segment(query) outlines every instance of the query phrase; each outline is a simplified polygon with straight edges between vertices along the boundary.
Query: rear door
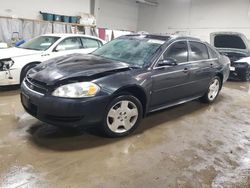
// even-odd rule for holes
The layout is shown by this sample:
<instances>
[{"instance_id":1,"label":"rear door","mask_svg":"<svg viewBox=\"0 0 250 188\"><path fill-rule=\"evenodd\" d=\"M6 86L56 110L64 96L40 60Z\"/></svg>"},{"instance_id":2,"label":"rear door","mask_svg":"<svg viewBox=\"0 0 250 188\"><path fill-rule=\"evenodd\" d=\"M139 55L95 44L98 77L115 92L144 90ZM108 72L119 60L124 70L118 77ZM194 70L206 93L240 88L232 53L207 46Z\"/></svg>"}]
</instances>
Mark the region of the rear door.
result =
<instances>
[{"instance_id":1,"label":"rear door","mask_svg":"<svg viewBox=\"0 0 250 188\"><path fill-rule=\"evenodd\" d=\"M189 96L192 89L190 86L190 65L188 62L188 46L187 41L178 41L170 45L166 52L163 54L162 59L166 59L166 57L172 58L177 61L177 65L173 66L169 66L161 67L157 63L152 72L152 80L153 82L151 100L151 108L158 108L175 103L179 100L181 100Z\"/></svg>"},{"instance_id":2,"label":"rear door","mask_svg":"<svg viewBox=\"0 0 250 188\"><path fill-rule=\"evenodd\" d=\"M189 57L190 65L192 66L190 70L191 71L190 76L191 74L190 78L192 83L192 90L191 95L195 96L200 95L201 95L207 90L209 83L212 78L214 73L214 69L213 68L217 66L216 60L217 61L219 60L218 59L210 57L207 45L201 42L195 41L189 41L189 46L190 50Z\"/></svg>"},{"instance_id":3,"label":"rear door","mask_svg":"<svg viewBox=\"0 0 250 188\"><path fill-rule=\"evenodd\" d=\"M102 42L101 42L98 40L90 38L81 37L81 39L84 49L84 53L90 53L94 51L98 48L102 46L103 45Z\"/></svg>"}]
</instances>

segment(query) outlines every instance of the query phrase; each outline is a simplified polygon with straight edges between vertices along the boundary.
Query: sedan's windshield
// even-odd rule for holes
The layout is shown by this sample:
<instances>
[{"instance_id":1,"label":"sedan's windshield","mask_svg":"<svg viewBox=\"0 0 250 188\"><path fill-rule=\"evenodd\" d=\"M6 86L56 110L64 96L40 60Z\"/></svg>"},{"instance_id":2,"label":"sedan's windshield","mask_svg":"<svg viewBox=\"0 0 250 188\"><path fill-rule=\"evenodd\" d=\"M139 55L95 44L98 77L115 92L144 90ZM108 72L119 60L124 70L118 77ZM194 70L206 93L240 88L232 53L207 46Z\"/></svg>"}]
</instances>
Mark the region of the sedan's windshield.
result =
<instances>
[{"instance_id":1,"label":"sedan's windshield","mask_svg":"<svg viewBox=\"0 0 250 188\"><path fill-rule=\"evenodd\" d=\"M126 37L122 38L119 38L112 41L108 43L102 47L96 50L93 54L99 56L103 57L108 59L115 60L127 63L133 66L142 66L150 61L153 55L157 50L165 41L161 40L152 39L146 38L131 38Z\"/></svg>"},{"instance_id":2,"label":"sedan's windshield","mask_svg":"<svg viewBox=\"0 0 250 188\"><path fill-rule=\"evenodd\" d=\"M33 50L45 51L46 50L56 42L59 38L60 37L46 36L42 36L35 38L19 46L19 48L21 48Z\"/></svg>"}]
</instances>

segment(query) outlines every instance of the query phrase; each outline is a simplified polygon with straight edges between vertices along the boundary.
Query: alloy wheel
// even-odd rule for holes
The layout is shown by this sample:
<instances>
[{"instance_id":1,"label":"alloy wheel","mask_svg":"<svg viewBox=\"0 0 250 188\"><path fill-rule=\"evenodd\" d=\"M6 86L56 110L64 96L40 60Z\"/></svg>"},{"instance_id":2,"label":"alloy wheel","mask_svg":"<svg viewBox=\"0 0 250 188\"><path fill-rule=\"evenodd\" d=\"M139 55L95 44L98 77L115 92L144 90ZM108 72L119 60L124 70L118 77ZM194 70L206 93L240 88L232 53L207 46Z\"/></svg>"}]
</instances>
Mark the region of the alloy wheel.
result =
<instances>
[{"instance_id":1,"label":"alloy wheel","mask_svg":"<svg viewBox=\"0 0 250 188\"><path fill-rule=\"evenodd\" d=\"M123 100L118 102L110 108L110 109L107 116L107 124L110 130L115 133L124 133L128 131L136 124L139 114L137 106L131 101L125 100Z\"/></svg>"},{"instance_id":2,"label":"alloy wheel","mask_svg":"<svg viewBox=\"0 0 250 188\"><path fill-rule=\"evenodd\" d=\"M214 79L212 83L211 83L209 87L208 98L210 101L213 101L217 96L219 92L220 88L220 81L218 79Z\"/></svg>"}]
</instances>

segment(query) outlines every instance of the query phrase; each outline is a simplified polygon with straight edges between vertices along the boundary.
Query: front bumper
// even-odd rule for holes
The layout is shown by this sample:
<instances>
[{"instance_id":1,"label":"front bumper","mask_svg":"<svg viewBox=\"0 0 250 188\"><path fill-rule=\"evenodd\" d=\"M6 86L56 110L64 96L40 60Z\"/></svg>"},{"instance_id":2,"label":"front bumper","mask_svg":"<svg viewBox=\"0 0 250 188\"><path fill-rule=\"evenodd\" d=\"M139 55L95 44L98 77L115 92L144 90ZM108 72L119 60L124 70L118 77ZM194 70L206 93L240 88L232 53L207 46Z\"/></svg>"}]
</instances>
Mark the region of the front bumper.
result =
<instances>
[{"instance_id":1,"label":"front bumper","mask_svg":"<svg viewBox=\"0 0 250 188\"><path fill-rule=\"evenodd\" d=\"M229 79L234 80L242 79L246 74L247 70L248 70L249 66L247 63L243 63L239 64L232 63L230 72Z\"/></svg>"},{"instance_id":2,"label":"front bumper","mask_svg":"<svg viewBox=\"0 0 250 188\"><path fill-rule=\"evenodd\" d=\"M20 84L20 71L17 69L11 69L9 73L9 71L0 71L0 87L3 86L16 85Z\"/></svg>"},{"instance_id":3,"label":"front bumper","mask_svg":"<svg viewBox=\"0 0 250 188\"><path fill-rule=\"evenodd\" d=\"M106 107L110 100L110 96L107 95L103 96L97 96L92 98L74 99L62 98L56 97L49 95L42 95L31 90L23 83L21 86L21 101L24 108L28 113L40 120L49 124L60 126L66 126L73 127L82 125L87 126L92 125L98 123L102 121L105 114Z\"/></svg>"}]
</instances>

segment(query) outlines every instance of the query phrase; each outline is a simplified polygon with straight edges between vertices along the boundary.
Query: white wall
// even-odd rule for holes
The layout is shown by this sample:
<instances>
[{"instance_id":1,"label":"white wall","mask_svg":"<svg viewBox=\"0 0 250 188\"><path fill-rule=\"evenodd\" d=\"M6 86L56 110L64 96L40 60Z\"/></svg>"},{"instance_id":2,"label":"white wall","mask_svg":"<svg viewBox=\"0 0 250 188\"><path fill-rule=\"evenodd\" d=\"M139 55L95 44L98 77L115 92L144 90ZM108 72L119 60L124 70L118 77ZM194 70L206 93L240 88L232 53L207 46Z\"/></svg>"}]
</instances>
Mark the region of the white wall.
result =
<instances>
[{"instance_id":1,"label":"white wall","mask_svg":"<svg viewBox=\"0 0 250 188\"><path fill-rule=\"evenodd\" d=\"M159 7L152 7L144 5L140 5L139 9L138 24L138 30L144 30L155 33L174 33L178 31L203 38L205 40L209 40L209 33L216 31L236 31L244 33L250 39L250 0L158 0L159 4Z\"/></svg>"},{"instance_id":2,"label":"white wall","mask_svg":"<svg viewBox=\"0 0 250 188\"><path fill-rule=\"evenodd\" d=\"M135 3L135 0L96 0L95 5L95 15L97 19L97 26L99 27L111 29L124 30L135 31L137 30L138 10L138 4Z\"/></svg>"},{"instance_id":3,"label":"white wall","mask_svg":"<svg viewBox=\"0 0 250 188\"><path fill-rule=\"evenodd\" d=\"M3 16L13 16L13 15L21 18L25 18L36 19L41 18L39 11L45 12L49 12L59 14L73 16L78 16L80 11L81 12L90 13L90 0L38 0L0 0L1 4L0 15Z\"/></svg>"}]
</instances>

